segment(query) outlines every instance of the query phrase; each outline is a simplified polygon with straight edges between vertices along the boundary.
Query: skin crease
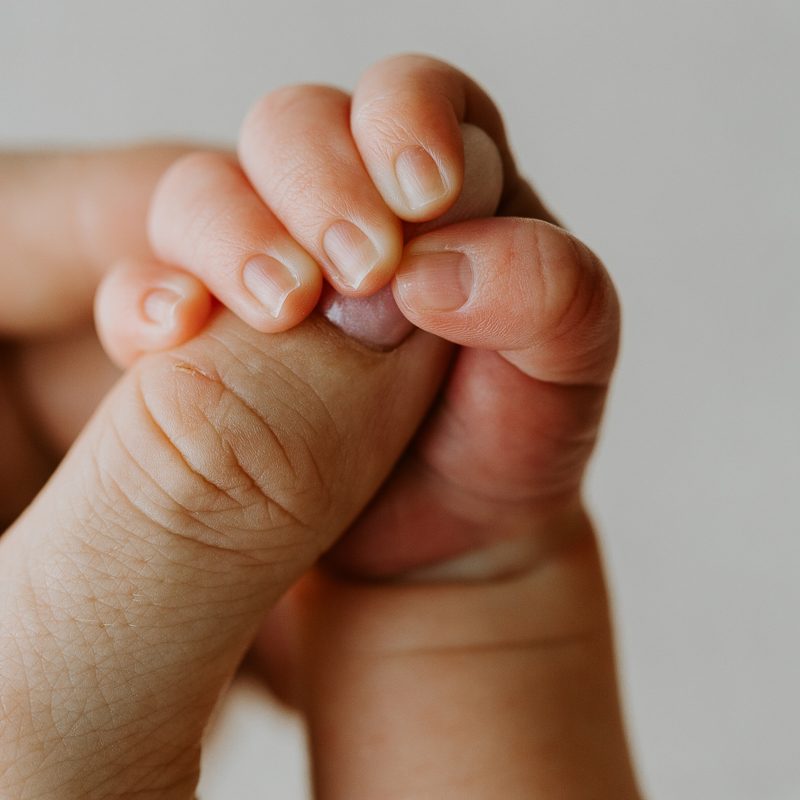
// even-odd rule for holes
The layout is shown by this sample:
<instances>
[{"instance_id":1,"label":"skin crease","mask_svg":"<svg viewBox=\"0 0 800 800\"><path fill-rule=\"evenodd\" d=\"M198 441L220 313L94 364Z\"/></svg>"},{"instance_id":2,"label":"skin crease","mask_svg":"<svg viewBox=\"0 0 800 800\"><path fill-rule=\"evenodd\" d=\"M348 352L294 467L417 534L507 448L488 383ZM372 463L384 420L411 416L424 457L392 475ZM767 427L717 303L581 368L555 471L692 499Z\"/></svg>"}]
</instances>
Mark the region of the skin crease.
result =
<instances>
[{"instance_id":1,"label":"skin crease","mask_svg":"<svg viewBox=\"0 0 800 800\"><path fill-rule=\"evenodd\" d=\"M364 545L334 556L339 576L328 569L308 572L283 599L259 637L262 670L308 717L314 761L316 797L450 797L637 798L618 707L607 601L591 525L579 501L580 474L596 430L610 363L568 359L579 342L568 334L594 315L613 313L610 296L592 290L557 340L544 337L501 355L502 341L479 343L481 306L452 317L438 317L398 303L416 324L460 343L449 384L424 431L350 534L354 537L385 528L379 517L388 509L397 522L426 498L414 475L448 476L453 504L438 490L427 507L473 543L493 532L497 522L521 526L532 544L512 566L500 559L501 579L397 586L342 579L341 571L372 577L409 566L402 551L392 554L388 566ZM37 434L20 452L40 453L45 463L69 441L83 401L89 407L90 383L79 384L70 353L83 352L82 365L92 365L90 338L76 329L76 336L15 347L5 366L30 396L13 398L6 407L10 417L27 405L27 426ZM145 390L167 409L172 400L162 389L172 384L189 392L187 409L198 408L194 391L220 368L246 398L256 385L211 342L253 357L263 345L248 329L215 311L208 338L180 349L176 361L149 356L136 371ZM596 263L557 231L516 220L479 221L421 237L418 242L473 246L479 276L483 257L497 266L504 255L486 243L518 239L523 252L545 253L545 265L594 273ZM380 167L377 150L369 150L369 112L399 118L385 102L388 87L440 85L436 98L464 91L465 79L447 66L420 56L383 61L364 76L354 98L354 130L372 178ZM326 407L341 408L344 394L302 354L323 346L352 369L370 376L354 417L370 420L369 384L384 356L347 345L318 318L270 346L274 363L301 363L301 375L327 397ZM199 658L200 676L182 669L178 695L184 726L200 730L216 685L252 638L255 625L219 658ZM500 452L500 461L485 460L475 476L495 480L498 465L523 478L520 487L545 477L540 495L476 496L464 519L465 488L447 466L470 458L470 446L485 454ZM517 177L496 119L470 87L473 120L497 141L505 170L501 214L542 218L545 213L537 199ZM473 408L486 420L506 417L511 407L561 411L530 426L530 437L561 430L533 460L522 448L512 454L491 425L476 424ZM50 526L65 511L40 503L15 530L23 534L3 538L0 554L26 548L29 535ZM164 776L158 761L187 731L168 727L172 740L157 739L149 752L137 751L140 774ZM124 382L83 439L97 449L106 420L123 407ZM444 137L426 146L448 148L449 125L432 105L425 113L426 130ZM122 168L134 164L145 197L152 188L138 152L117 154ZM120 253L104 249L102 238L91 247L94 276ZM448 433L454 407L470 435L454 451ZM65 417L52 400L60 389L76 398ZM269 572L276 597L295 568ZM122 209L130 200L114 205L114 191L97 204L105 214ZM499 391L487 398L472 391L490 376ZM245 573L226 572L226 595L236 591ZM82 444L62 469L61 484L82 458ZM557 384L553 370L569 367L574 383ZM376 181L394 208L399 198L383 178ZM0 257L5 265L9 245L21 237L0 236ZM189 782L173 785L170 796L190 797ZM155 151L151 175L156 177L167 156ZM25 188L25 171L0 163ZM329 512L339 521L357 512L350 506ZM583 443L576 451L565 446L577 430ZM288 634L295 646L276 647L276 636ZM26 193L0 190L0 204ZM215 587L202 580L210 610ZM51 270L61 254L41 257ZM129 771L117 769L113 780L130 779ZM215 613L209 614L210 633L216 634ZM369 102L371 95L382 96L382 108ZM241 595L237 613L252 602ZM139 258L153 257L137 243ZM411 103L411 128L419 110ZM237 457L258 457L246 448ZM331 452L322 463L336 464ZM44 536L42 546L59 542ZM509 275L519 267L509 260Z\"/></svg>"},{"instance_id":2,"label":"skin crease","mask_svg":"<svg viewBox=\"0 0 800 800\"><path fill-rule=\"evenodd\" d=\"M427 336L416 334L392 354L370 353L316 319L292 333L265 338L226 313L217 314L205 334L167 354L146 357L115 386L43 491L0 541L0 677L0 701L16 723L0 730L0 795L23 785L31 796L44 796L56 780L67 797L106 797L108 789L161 791L180 784L182 797L198 776L198 745L213 705L238 665L263 614L343 530L386 475L430 401L446 365L446 349ZM20 714L26 698L32 706L51 705L54 725L43 729L41 717ZM382 449L362 434L364 417L381 433ZM66 660L66 676L52 681L52 666ZM402 401L386 403L385 393ZM346 488L330 493L340 480Z\"/></svg>"}]
</instances>

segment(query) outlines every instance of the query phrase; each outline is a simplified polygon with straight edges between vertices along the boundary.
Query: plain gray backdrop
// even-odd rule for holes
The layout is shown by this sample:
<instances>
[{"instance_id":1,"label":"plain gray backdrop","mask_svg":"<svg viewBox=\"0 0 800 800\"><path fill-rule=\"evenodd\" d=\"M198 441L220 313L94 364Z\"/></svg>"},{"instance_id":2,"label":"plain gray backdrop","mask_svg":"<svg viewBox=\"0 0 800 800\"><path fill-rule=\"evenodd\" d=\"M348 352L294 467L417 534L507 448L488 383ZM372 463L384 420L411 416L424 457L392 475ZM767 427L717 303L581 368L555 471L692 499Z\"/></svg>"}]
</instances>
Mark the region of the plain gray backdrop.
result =
<instances>
[{"instance_id":1,"label":"plain gray backdrop","mask_svg":"<svg viewBox=\"0 0 800 800\"><path fill-rule=\"evenodd\" d=\"M380 1L209 2L74 0L0 1L0 146L95 144L164 137L232 142L245 109L260 95L287 82L327 82L351 88L361 70L378 58L400 51L424 51L452 61L483 82L503 109L519 160L557 214L602 256L618 283L625 310L624 347L601 446L591 470L589 493L601 527L614 591L626 709L643 783L651 799L797 800L800 795L800 526L797 497L800 480L800 264L800 109L800 1L678 0ZM303 759L297 722L276 715L260 691L247 685L234 692L209 747L201 794L204 800L304 797Z\"/></svg>"}]
</instances>

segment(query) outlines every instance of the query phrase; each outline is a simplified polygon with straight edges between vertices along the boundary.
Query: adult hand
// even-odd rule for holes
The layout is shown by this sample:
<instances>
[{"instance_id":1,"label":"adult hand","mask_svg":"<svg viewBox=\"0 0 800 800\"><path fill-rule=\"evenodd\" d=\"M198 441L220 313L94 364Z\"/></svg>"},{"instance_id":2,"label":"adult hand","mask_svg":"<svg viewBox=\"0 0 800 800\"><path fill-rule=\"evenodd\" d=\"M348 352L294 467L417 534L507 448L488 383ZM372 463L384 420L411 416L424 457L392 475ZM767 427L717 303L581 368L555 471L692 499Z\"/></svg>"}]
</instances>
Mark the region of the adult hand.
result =
<instances>
[{"instance_id":1,"label":"adult hand","mask_svg":"<svg viewBox=\"0 0 800 800\"><path fill-rule=\"evenodd\" d=\"M414 334L392 352L371 351L317 317L290 334L266 337L221 311L201 337L166 354L143 358L112 390L42 492L0 540L0 796L18 798L191 797L197 780L201 737L216 700L231 677L265 613L360 512L398 458L431 401L446 366L448 347L425 333ZM96 159L70 166L63 180L47 172L61 162L5 163L18 181L14 192L4 185L4 205L13 206L15 195L40 216L3 215L3 327L7 334L40 331L55 322L78 322L93 279L83 271L115 254L101 253L103 238L120 221L103 216L113 208L102 195L108 180L112 196L125 200L126 187L148 190L113 157L100 178ZM99 215L85 232L86 219L66 200L97 179L100 193L89 204ZM30 232L36 220L53 232L54 245ZM141 246L135 230L125 245ZM64 264L81 265L65 276Z\"/></svg>"}]
</instances>

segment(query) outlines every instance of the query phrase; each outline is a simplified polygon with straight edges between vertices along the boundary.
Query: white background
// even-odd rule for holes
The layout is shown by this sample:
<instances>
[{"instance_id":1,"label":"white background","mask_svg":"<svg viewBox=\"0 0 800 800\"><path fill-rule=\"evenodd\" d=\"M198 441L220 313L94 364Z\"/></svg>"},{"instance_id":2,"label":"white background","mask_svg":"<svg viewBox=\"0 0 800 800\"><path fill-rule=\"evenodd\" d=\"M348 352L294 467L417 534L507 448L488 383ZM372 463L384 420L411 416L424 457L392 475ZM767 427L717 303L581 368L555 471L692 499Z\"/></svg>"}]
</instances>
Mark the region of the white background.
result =
<instances>
[{"instance_id":1,"label":"white background","mask_svg":"<svg viewBox=\"0 0 800 800\"><path fill-rule=\"evenodd\" d=\"M121 141L164 136L232 141L245 110L258 95L287 82L312 81L352 86L362 68L387 53L422 50L452 60L483 82L503 108L521 164L559 215L602 255L616 278L625 306L624 349L602 445L591 474L591 497L602 528L615 595L626 703L641 774L651 799L797 800L800 796L800 517L796 503L800 478L800 155L800 1L676 0L543 0L316 2L125 2L62 0L11 2L0 2L0 146ZM245 686L222 713L230 739L217 735L210 746L201 795L205 800L304 797L299 729L271 712L259 691Z\"/></svg>"}]
</instances>

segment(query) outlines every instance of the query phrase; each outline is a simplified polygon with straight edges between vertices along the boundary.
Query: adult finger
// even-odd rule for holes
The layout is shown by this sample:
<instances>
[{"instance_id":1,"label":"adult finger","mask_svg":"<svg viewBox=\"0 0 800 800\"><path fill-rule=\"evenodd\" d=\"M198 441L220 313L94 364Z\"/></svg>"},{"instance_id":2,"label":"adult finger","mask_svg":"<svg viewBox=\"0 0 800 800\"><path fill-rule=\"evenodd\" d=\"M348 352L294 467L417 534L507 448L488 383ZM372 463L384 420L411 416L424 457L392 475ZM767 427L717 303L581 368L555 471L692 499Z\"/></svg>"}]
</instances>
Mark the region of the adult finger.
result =
<instances>
[{"instance_id":1,"label":"adult finger","mask_svg":"<svg viewBox=\"0 0 800 800\"><path fill-rule=\"evenodd\" d=\"M0 734L0 794L93 798L142 795L189 798L197 778L199 744L214 703L233 672L266 610L355 517L390 469L426 410L447 363L447 346L419 332L388 353L367 349L315 316L291 333L264 337L223 311L200 337L172 352L143 357L113 390L38 499L0 542L0 688L5 719Z\"/></svg>"}]
</instances>

